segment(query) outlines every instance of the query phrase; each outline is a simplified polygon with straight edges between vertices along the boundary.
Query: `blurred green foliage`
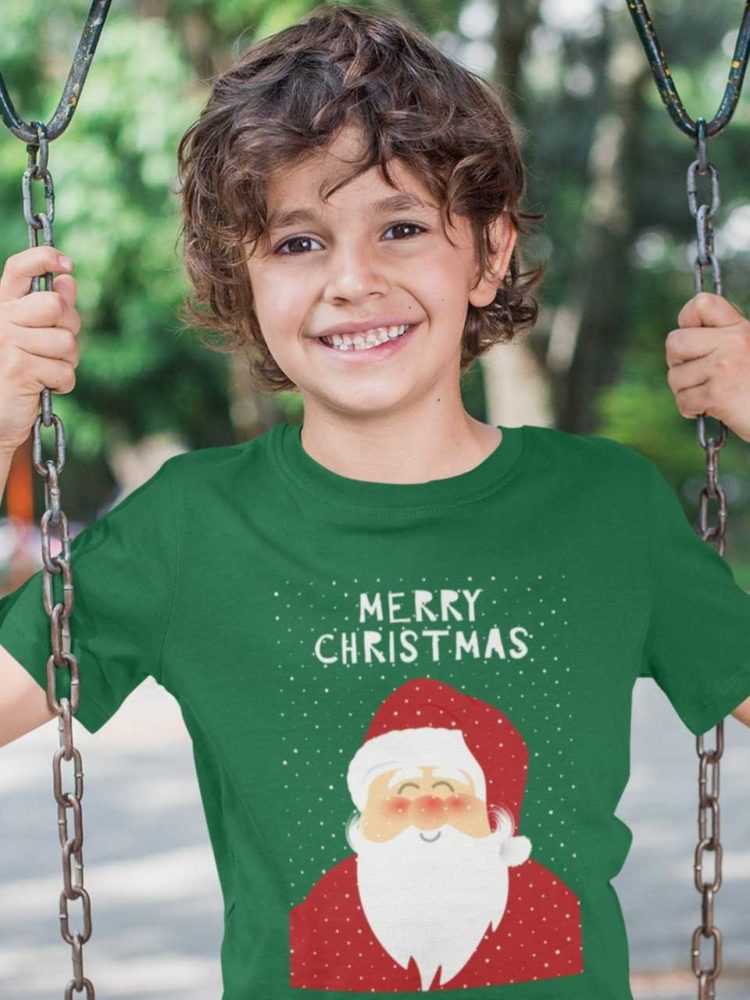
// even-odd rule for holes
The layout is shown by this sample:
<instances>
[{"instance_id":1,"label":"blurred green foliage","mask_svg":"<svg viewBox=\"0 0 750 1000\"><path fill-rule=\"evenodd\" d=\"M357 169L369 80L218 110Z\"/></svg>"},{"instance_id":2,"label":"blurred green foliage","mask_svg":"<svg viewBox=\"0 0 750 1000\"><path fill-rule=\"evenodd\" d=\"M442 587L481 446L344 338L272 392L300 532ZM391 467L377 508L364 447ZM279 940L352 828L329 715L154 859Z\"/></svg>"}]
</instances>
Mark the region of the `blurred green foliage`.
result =
<instances>
[{"instance_id":1,"label":"blurred green foliage","mask_svg":"<svg viewBox=\"0 0 750 1000\"><path fill-rule=\"evenodd\" d=\"M105 458L108 440L115 436L134 441L148 433L167 428L180 429L197 446L228 438L226 359L201 347L181 330L175 314L187 288L178 253L179 206L171 191L175 178L175 148L184 130L198 112L204 96L164 20L137 18L123 6L114 3L78 106L66 131L50 145L49 163L56 194L55 244L75 260L79 310L84 321L80 336L82 351L74 393L55 396L55 407L64 420L73 456ZM26 118L50 115L59 97L82 23L81 4L71 4L64 19L59 8L49 23L31 4L13 3L13 30L3 36L0 60L11 96L22 95L17 108ZM0 237L2 258L29 244L20 198L20 176L26 164L24 143L8 138L0 145L0 194L4 224ZM52 37L68 39L52 62ZM16 55L7 63L5 45Z\"/></svg>"},{"instance_id":2,"label":"blurred green foliage","mask_svg":"<svg viewBox=\"0 0 750 1000\"><path fill-rule=\"evenodd\" d=\"M73 393L55 397L55 406L65 422L74 467L106 466L107 445L116 438L131 440L160 429L176 429L194 448L233 441L228 357L205 349L175 316L188 288L179 257L179 205L174 193L177 143L207 98L210 80L255 40L283 28L317 5L309 0L286 0L272 5L258 0L114 0L79 106L66 132L50 146L50 167L56 187L55 244L74 258L83 324L77 386ZM629 248L611 304L612 322L625 322L625 341L612 343L612 380L601 384L590 401L599 433L632 444L659 464L692 508L703 471L703 454L696 443L694 422L680 416L666 381L664 342L682 304L695 292L688 250L696 229L688 210L684 176L694 153L690 140L675 128L649 78L626 157L616 167L630 219ZM521 74L507 97L523 129L528 173L527 210L545 212L528 256L547 261L547 276L541 290L544 317L564 306L591 263L581 234L592 188L591 147L604 116L614 113L605 73L606 53L636 36L624 0L591 0L592 17L564 20L564 6L545 2L521 55ZM46 120L57 104L89 6L88 0L69 0L51 5L4 0L0 68L21 116ZM722 95L741 13L736 3L665 0L653 15L676 82L690 115L712 117ZM732 239L717 238L726 295L745 311L750 234L737 223L748 206L747 152L750 121L745 97L730 127L710 145L711 160L719 167L723 201L716 228L733 220ZM6 132L0 146L0 259L28 245L21 203L21 176L26 164L25 145ZM405 14L465 63L469 61L467 29L479 1L362 5ZM746 444L731 436L721 464L742 519L747 505ZM467 408L484 418L481 366L476 365L462 382ZM296 393L283 393L273 401L288 419L300 419L302 406ZM549 324L542 321L529 340L544 364ZM495 4L500 34L520 3ZM495 81L503 86L503 67L495 66ZM743 561L750 550L743 542L738 551Z\"/></svg>"}]
</instances>

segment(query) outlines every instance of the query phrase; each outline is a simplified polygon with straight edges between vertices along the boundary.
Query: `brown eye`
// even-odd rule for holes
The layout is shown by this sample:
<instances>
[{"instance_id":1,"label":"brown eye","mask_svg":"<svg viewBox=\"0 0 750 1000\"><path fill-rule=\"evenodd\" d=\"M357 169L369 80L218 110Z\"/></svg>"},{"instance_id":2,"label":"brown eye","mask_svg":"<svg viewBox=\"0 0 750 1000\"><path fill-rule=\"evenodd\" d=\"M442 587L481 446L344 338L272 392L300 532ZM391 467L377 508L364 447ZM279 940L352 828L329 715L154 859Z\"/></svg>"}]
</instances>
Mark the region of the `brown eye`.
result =
<instances>
[{"instance_id":1,"label":"brown eye","mask_svg":"<svg viewBox=\"0 0 750 1000\"><path fill-rule=\"evenodd\" d=\"M282 255L299 255L297 254L282 254L282 248L286 246L304 241L309 241L316 242L313 238L304 236L290 238L278 246L275 252Z\"/></svg>"},{"instance_id":2,"label":"brown eye","mask_svg":"<svg viewBox=\"0 0 750 1000\"><path fill-rule=\"evenodd\" d=\"M297 253L290 251L286 251L284 248L307 241L308 242L317 242L314 238L306 236L296 236L288 239L281 243L275 250L275 254L283 256L296 256L303 255L304 251ZM421 225L408 222L400 222L391 225L386 232L396 229L415 229L422 233L427 230ZM412 235L419 235L418 234L407 234L403 239L412 238Z\"/></svg>"},{"instance_id":3,"label":"brown eye","mask_svg":"<svg viewBox=\"0 0 750 1000\"><path fill-rule=\"evenodd\" d=\"M402 222L394 224L390 227L388 231L392 229L407 228L417 229L421 231L425 231L423 227L417 224L406 222L407 223Z\"/></svg>"}]
</instances>

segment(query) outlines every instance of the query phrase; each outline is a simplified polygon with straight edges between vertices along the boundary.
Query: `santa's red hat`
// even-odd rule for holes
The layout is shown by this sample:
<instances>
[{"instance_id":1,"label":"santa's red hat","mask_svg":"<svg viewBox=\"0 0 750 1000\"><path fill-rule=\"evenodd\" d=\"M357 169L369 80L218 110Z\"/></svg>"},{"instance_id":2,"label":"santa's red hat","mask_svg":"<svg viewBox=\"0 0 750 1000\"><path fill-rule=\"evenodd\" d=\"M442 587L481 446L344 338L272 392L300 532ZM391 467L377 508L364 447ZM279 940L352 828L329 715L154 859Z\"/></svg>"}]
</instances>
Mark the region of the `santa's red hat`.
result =
<instances>
[{"instance_id":1,"label":"santa's red hat","mask_svg":"<svg viewBox=\"0 0 750 1000\"><path fill-rule=\"evenodd\" d=\"M372 719L363 744L354 755L347 772L347 782L353 802L361 813L366 805L370 784L378 775L394 768L418 766L432 766L463 770L472 778L477 796L486 802L487 810L500 806L510 813L517 829L528 767L528 750L519 732L495 705L470 696L443 682L423 676L404 683L383 701Z\"/></svg>"}]
</instances>

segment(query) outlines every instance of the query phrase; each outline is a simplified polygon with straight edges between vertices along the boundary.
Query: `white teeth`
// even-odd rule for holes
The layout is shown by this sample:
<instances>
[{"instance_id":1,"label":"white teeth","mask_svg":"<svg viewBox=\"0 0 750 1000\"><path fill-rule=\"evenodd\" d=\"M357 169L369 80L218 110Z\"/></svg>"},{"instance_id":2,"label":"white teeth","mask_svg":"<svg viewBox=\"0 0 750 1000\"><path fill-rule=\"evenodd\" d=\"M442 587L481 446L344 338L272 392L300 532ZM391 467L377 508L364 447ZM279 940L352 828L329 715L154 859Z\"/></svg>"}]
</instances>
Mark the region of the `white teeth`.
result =
<instances>
[{"instance_id":1,"label":"white teeth","mask_svg":"<svg viewBox=\"0 0 750 1000\"><path fill-rule=\"evenodd\" d=\"M401 336L406 332L411 324L406 325L370 330L365 333L347 334L335 334L331 337L322 338L329 346L339 350L365 350Z\"/></svg>"}]
</instances>

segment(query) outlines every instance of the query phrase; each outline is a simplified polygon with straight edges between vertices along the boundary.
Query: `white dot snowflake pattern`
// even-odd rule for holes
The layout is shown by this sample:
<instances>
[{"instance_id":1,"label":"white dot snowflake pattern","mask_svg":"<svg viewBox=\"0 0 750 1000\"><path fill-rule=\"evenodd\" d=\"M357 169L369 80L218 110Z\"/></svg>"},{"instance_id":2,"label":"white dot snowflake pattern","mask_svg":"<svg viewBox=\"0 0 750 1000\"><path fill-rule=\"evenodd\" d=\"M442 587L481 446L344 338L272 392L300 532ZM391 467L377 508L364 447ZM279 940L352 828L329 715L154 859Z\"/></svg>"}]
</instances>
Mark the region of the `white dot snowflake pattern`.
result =
<instances>
[{"instance_id":1,"label":"white dot snowflake pattern","mask_svg":"<svg viewBox=\"0 0 750 1000\"><path fill-rule=\"evenodd\" d=\"M571 672L562 631L569 623L557 617L558 604L567 602L561 575L555 585L550 574L536 574L530 579L493 573L486 584L473 573L457 584L454 574L445 574L445 590L480 592L474 625L507 632L514 626L522 626L526 653L514 658L503 644L504 658L431 656L438 642L411 662L379 661L353 657L347 663L325 662L309 654L311 642L323 632L354 634L363 629L357 615L359 594L377 594L388 581L380 575L367 582L362 576L330 579L328 588L315 579L308 581L309 624L301 608L302 594L294 587L295 599L283 602L289 611L273 617L289 633L303 623L308 638L300 637L299 653L293 662L276 662L280 696L291 722L279 727L278 750L289 781L289 807L283 833L291 860L290 887L299 902L309 889L309 878L303 876L313 862L323 872L349 854L344 825L354 809L345 783L348 766L378 705L394 690L414 676L435 677L501 709L511 718L529 747L531 761L523 808L523 832L532 841L534 855L564 878L576 862L560 836L571 813L576 792L559 781L550 789L543 781L569 760L569 745L575 741L572 724L574 705L567 680ZM411 593L408 577L400 576L391 585L407 596ZM423 576L412 585L415 592L435 585L434 579ZM457 619L442 622L449 636L463 623ZM544 645L535 636L536 627L544 628ZM275 589L272 596L283 601L283 591ZM289 645L281 638L276 647Z\"/></svg>"}]
</instances>

